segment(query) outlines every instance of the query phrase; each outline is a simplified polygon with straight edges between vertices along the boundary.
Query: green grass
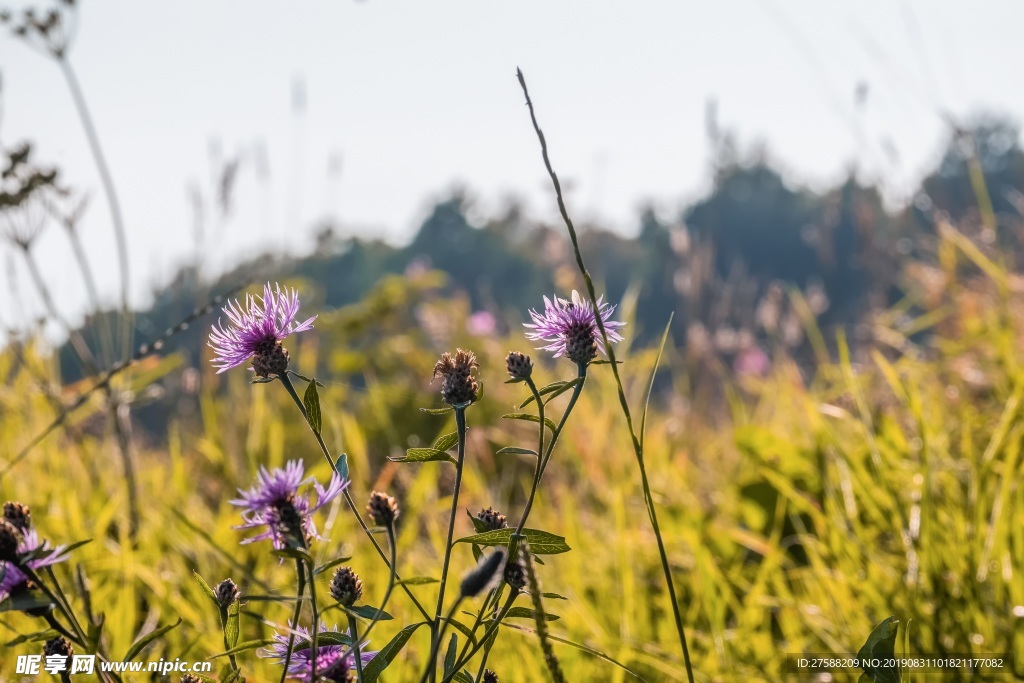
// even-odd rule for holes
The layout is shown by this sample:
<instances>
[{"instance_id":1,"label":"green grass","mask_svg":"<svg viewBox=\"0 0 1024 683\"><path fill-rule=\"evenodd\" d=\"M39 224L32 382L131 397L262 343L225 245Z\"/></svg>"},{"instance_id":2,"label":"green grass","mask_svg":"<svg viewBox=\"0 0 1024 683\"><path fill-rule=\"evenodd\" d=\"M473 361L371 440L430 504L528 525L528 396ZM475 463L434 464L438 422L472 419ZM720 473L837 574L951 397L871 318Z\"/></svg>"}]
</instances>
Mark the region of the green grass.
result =
<instances>
[{"instance_id":1,"label":"green grass","mask_svg":"<svg viewBox=\"0 0 1024 683\"><path fill-rule=\"evenodd\" d=\"M646 427L645 456L698 680L782 680L786 653L855 653L877 622L896 614L911 653L1024 653L1024 627L1012 608L1024 604L1023 372L1021 299L1007 277L959 276L955 256L942 273L948 279L940 301L916 303L879 318L872 339L849 350L842 337L822 336L827 361L810 373L780 353L769 376L735 381L678 349L667 348ZM223 650L218 615L191 574L195 569L212 584L230 576L249 594L294 592L293 566L269 555L266 544L239 546L238 514L227 502L237 487L248 486L258 466L301 456L320 479L329 473L315 442L280 386L248 384L245 371L217 376L204 366L200 392L180 399L197 410L174 415L165 440L135 434L142 517L136 539L130 539L122 464L98 396L0 481L0 497L29 503L40 534L58 544L93 538L56 572L67 588L76 565L88 576L93 607L106 615L102 647L115 660L143 633L181 618L183 623L145 651L143 658L206 658ZM429 373L438 352L460 345L477 351L487 395L468 412L470 430L461 502L472 511L492 505L517 520L533 473L524 456L493 455L503 446L535 447L536 432L526 423L498 419L526 397L522 385L505 385L504 356L509 349L529 350L522 337L432 339L416 325L411 312L416 305L461 329L465 303L432 299L414 284L395 279L384 282L365 304L322 316L314 332L294 339L291 349L297 371L320 376L325 440L334 453L348 453L357 503L373 489L388 489L401 500L398 567L403 576L438 576L453 470L446 463L398 464L385 458L453 430L453 419L418 411L439 403ZM539 571L543 589L569 598L544 602L558 616L550 633L603 653L650 681L679 681L686 676L634 456L609 368L596 365L552 459L528 525L565 536L572 552L546 558ZM53 376L53 360L41 346L0 353L0 467L54 417L53 405L39 387ZM331 540L313 546L320 563L350 553L371 605L386 589L387 573L345 507L337 505L320 518ZM502 631L489 663L505 681L545 681L546 669L530 620L514 619ZM556 641L555 649L568 680L626 681L631 676L610 662ZM657 349L618 348L630 405L641 406ZM252 602L243 607L241 641L266 637L272 630L249 613L279 624L288 619L289 605ZM422 628L381 680L416 681L430 644ZM375 626L372 645L381 646L416 614L398 590L387 608L397 619ZM0 616L0 643L45 627L41 621L4 611ZM137 369L124 388L141 392L147 373L177 387L174 360ZM238 657L249 681L278 680L277 667L249 652ZM539 366L540 383L575 376L566 362ZM468 545L459 544L452 558L453 577L475 564ZM0 678L14 681L14 657L0 657ZM436 584L412 588L428 606L434 600ZM473 533L465 514L457 518L456 537ZM72 589L70 598L81 614L83 597ZM342 624L345 616L333 611L325 620ZM34 653L35 645L18 645L16 654ZM329 573L317 588L326 595Z\"/></svg>"}]
</instances>

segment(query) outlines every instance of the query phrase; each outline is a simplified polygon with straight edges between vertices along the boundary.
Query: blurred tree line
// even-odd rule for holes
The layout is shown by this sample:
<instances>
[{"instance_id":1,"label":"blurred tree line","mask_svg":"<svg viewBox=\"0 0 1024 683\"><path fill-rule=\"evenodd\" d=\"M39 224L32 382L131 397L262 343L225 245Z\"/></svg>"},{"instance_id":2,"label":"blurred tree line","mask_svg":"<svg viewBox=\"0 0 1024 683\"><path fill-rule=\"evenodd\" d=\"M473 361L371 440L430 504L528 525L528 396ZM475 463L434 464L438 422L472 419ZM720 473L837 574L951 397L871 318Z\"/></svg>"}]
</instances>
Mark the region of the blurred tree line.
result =
<instances>
[{"instance_id":1,"label":"blurred tree line","mask_svg":"<svg viewBox=\"0 0 1024 683\"><path fill-rule=\"evenodd\" d=\"M855 325L902 296L901 265L911 259L931 259L938 220L950 220L970 238L1014 260L1024 253L1024 157L1016 124L1005 119L987 117L967 129L953 129L939 164L921 183L906 209L886 211L879 188L860 184L852 172L843 183L822 193L791 185L765 158L740 159L728 135L718 142L711 189L705 197L667 218L648 208L641 213L635 236L626 236L594 226L582 226L581 241L590 270L613 303L630 291L636 295L635 332L643 342L659 334L670 313L675 313L673 336L693 354L715 353L733 362L747 351L782 344L799 352L808 313L823 328ZM310 309L331 310L360 301L383 276L435 269L447 274L442 293L466 297L472 310L491 313L499 333L525 319L527 308L539 306L541 293L564 295L578 283L563 225L534 222L515 204L478 225L470 221L469 199L458 191L435 205L410 243L399 247L363 237L341 238L330 224L321 227L315 252L305 257L261 257L223 275L217 282L204 282L195 268L183 268L147 310L137 312L134 323L140 339L149 338L176 324L199 302L240 282L301 277L320 288ZM168 347L188 351L194 365L205 344L206 323L177 336ZM113 309L88 320L82 331L86 339L95 339L101 327L121 315ZM69 347L61 350L65 377L74 378L78 366Z\"/></svg>"}]
</instances>

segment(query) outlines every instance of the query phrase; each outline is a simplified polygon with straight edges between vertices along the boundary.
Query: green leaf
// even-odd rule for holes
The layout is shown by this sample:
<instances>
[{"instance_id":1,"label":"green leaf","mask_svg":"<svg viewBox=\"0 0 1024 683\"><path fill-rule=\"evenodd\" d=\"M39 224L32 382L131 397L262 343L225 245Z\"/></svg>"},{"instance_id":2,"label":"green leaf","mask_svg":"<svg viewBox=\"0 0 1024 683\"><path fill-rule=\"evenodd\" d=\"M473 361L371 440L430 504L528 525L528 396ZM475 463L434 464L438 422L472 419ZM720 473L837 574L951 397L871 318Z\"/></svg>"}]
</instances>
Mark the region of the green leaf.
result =
<instances>
[{"instance_id":1,"label":"green leaf","mask_svg":"<svg viewBox=\"0 0 1024 683\"><path fill-rule=\"evenodd\" d=\"M452 672L456 663L457 651L457 645L458 641L457 634L453 633L450 640L444 662L444 675L446 676Z\"/></svg>"},{"instance_id":2,"label":"green leaf","mask_svg":"<svg viewBox=\"0 0 1024 683\"><path fill-rule=\"evenodd\" d=\"M412 577L399 581L394 585L399 586L403 585L408 586L414 586L431 584L440 582L436 578L420 576L418 577Z\"/></svg>"},{"instance_id":3,"label":"green leaf","mask_svg":"<svg viewBox=\"0 0 1024 683\"><path fill-rule=\"evenodd\" d=\"M228 650L221 652L210 657L212 659L223 657L273 644L277 641L273 640L261 639L263 640L252 640L246 641Z\"/></svg>"},{"instance_id":4,"label":"green leaf","mask_svg":"<svg viewBox=\"0 0 1024 683\"><path fill-rule=\"evenodd\" d=\"M11 611L24 611L46 609L52 609L55 605L44 595L38 595L36 591L27 591L9 597L0 603L0 612Z\"/></svg>"},{"instance_id":5,"label":"green leaf","mask_svg":"<svg viewBox=\"0 0 1024 683\"><path fill-rule=\"evenodd\" d=\"M251 384L262 383L269 383L274 381L278 378L274 377L257 377L250 381Z\"/></svg>"},{"instance_id":6,"label":"green leaf","mask_svg":"<svg viewBox=\"0 0 1024 683\"><path fill-rule=\"evenodd\" d=\"M332 631L321 631L318 636L318 646L329 645L344 645L349 646L352 642L351 638L347 633Z\"/></svg>"},{"instance_id":7,"label":"green leaf","mask_svg":"<svg viewBox=\"0 0 1024 683\"><path fill-rule=\"evenodd\" d=\"M431 448L413 448L407 450L405 456L395 457L389 457L388 459L394 462L417 462L446 461L454 464L456 461L453 457L444 451Z\"/></svg>"},{"instance_id":8,"label":"green leaf","mask_svg":"<svg viewBox=\"0 0 1024 683\"><path fill-rule=\"evenodd\" d=\"M538 393L544 401L545 405L552 400L566 391L574 387L580 383L581 379L580 377L567 381L560 381L554 382L538 390ZM524 408L535 400L534 396L532 395L519 405L520 408Z\"/></svg>"},{"instance_id":9,"label":"green leaf","mask_svg":"<svg viewBox=\"0 0 1024 683\"><path fill-rule=\"evenodd\" d=\"M320 387L325 387L326 385L312 378L307 377L298 373L289 370L288 373L295 377L304 381L308 383L314 383Z\"/></svg>"},{"instance_id":10,"label":"green leaf","mask_svg":"<svg viewBox=\"0 0 1024 683\"><path fill-rule=\"evenodd\" d=\"M470 512L467 507L466 513L470 520L474 528L477 533L481 533L485 532L489 530L485 523Z\"/></svg>"},{"instance_id":11,"label":"green leaf","mask_svg":"<svg viewBox=\"0 0 1024 683\"><path fill-rule=\"evenodd\" d=\"M312 562L312 558L308 552L302 548L286 548L282 549L271 550L271 554L278 557L301 560L307 562Z\"/></svg>"},{"instance_id":12,"label":"green leaf","mask_svg":"<svg viewBox=\"0 0 1024 683\"><path fill-rule=\"evenodd\" d=\"M465 671L458 671L453 678L454 681L458 681L458 683L475 683L473 678L470 674Z\"/></svg>"},{"instance_id":13,"label":"green leaf","mask_svg":"<svg viewBox=\"0 0 1024 683\"><path fill-rule=\"evenodd\" d=\"M454 409L450 406L447 406L443 408L420 408L421 412L434 415L443 415L449 413Z\"/></svg>"},{"instance_id":14,"label":"green leaf","mask_svg":"<svg viewBox=\"0 0 1024 683\"><path fill-rule=\"evenodd\" d=\"M894 657L894 652L899 622L895 616L890 616L876 626L858 652L858 657L861 661L873 659L890 660ZM862 667L866 673L860 679L879 683L899 683L901 679L899 668L882 666L878 668L868 667Z\"/></svg>"},{"instance_id":15,"label":"green leaf","mask_svg":"<svg viewBox=\"0 0 1024 683\"><path fill-rule=\"evenodd\" d=\"M591 362L591 365L611 365L610 361L602 359L600 360L595 360ZM622 361L616 361L614 362L617 364L622 364Z\"/></svg>"},{"instance_id":16,"label":"green leaf","mask_svg":"<svg viewBox=\"0 0 1024 683\"><path fill-rule=\"evenodd\" d=\"M120 661L130 661L136 657L147 646L181 624L182 620L180 616L175 623L171 624L155 629L149 633L140 637L129 649Z\"/></svg>"},{"instance_id":17,"label":"green leaf","mask_svg":"<svg viewBox=\"0 0 1024 683\"><path fill-rule=\"evenodd\" d=\"M558 536L545 531L530 529L524 529L522 533L529 543L531 552L538 555L549 554L558 554L567 552L571 549L565 542L564 537ZM463 542L489 546L503 546L507 547L515 530L511 528L506 528L486 532L459 539L455 542Z\"/></svg>"},{"instance_id":18,"label":"green leaf","mask_svg":"<svg viewBox=\"0 0 1024 683\"><path fill-rule=\"evenodd\" d=\"M568 601L568 598L559 594L555 593L547 592L542 593L542 597L550 599L564 600Z\"/></svg>"},{"instance_id":19,"label":"green leaf","mask_svg":"<svg viewBox=\"0 0 1024 683\"><path fill-rule=\"evenodd\" d=\"M48 640L60 634L52 629L45 630L19 636L4 644L6 647L10 647L28 642L40 642Z\"/></svg>"},{"instance_id":20,"label":"green leaf","mask_svg":"<svg viewBox=\"0 0 1024 683\"><path fill-rule=\"evenodd\" d=\"M345 608L345 611L365 619L370 620L374 619L379 613L380 615L378 620L381 621L393 620L392 616L386 612L369 605L361 605Z\"/></svg>"},{"instance_id":21,"label":"green leaf","mask_svg":"<svg viewBox=\"0 0 1024 683\"><path fill-rule=\"evenodd\" d=\"M322 427L322 419L320 402L317 390L317 386L316 382L310 382L307 387L304 393L303 402L306 410L307 420L315 434L320 435Z\"/></svg>"},{"instance_id":22,"label":"green leaf","mask_svg":"<svg viewBox=\"0 0 1024 683\"><path fill-rule=\"evenodd\" d=\"M447 451L456 446L458 442L458 436L457 432L450 433L441 436L433 443L433 449L443 451Z\"/></svg>"},{"instance_id":23,"label":"green leaf","mask_svg":"<svg viewBox=\"0 0 1024 683\"><path fill-rule=\"evenodd\" d=\"M516 447L503 447L494 454L499 455L530 455L535 457L538 455L537 452L531 449Z\"/></svg>"},{"instance_id":24,"label":"green leaf","mask_svg":"<svg viewBox=\"0 0 1024 683\"><path fill-rule=\"evenodd\" d=\"M602 660L617 666L631 676L641 681L646 680L641 676L630 669L622 663L610 656L600 651L588 646L567 639L553 634L548 634L548 639L554 642L564 644L594 656ZM536 632L534 629L502 621L501 626L536 636Z\"/></svg>"},{"instance_id":25,"label":"green leaf","mask_svg":"<svg viewBox=\"0 0 1024 683\"><path fill-rule=\"evenodd\" d=\"M534 610L522 607L512 607L506 615L506 618L527 618L536 621L536 611ZM555 621L561 618L560 616L545 612L544 617L546 621Z\"/></svg>"},{"instance_id":26,"label":"green leaf","mask_svg":"<svg viewBox=\"0 0 1024 683\"><path fill-rule=\"evenodd\" d=\"M442 617L442 619L446 621L453 627L465 635L469 641L475 645L476 641L476 638L472 630L461 622L453 618L448 618ZM461 612L473 619L475 619L477 615L466 611Z\"/></svg>"},{"instance_id":27,"label":"green leaf","mask_svg":"<svg viewBox=\"0 0 1024 683\"><path fill-rule=\"evenodd\" d=\"M193 573L195 578L201 587L203 591L210 599L219 604L216 597L215 593L212 589L199 573L194 570Z\"/></svg>"},{"instance_id":28,"label":"green leaf","mask_svg":"<svg viewBox=\"0 0 1024 683\"><path fill-rule=\"evenodd\" d=\"M299 597L295 596L267 595L253 594L255 595L245 595L240 598L241 601L248 602L288 602L305 601L310 599L309 596L305 596Z\"/></svg>"},{"instance_id":29,"label":"green leaf","mask_svg":"<svg viewBox=\"0 0 1024 683\"><path fill-rule=\"evenodd\" d=\"M340 477L344 480L348 480L350 475L347 454L342 452L335 464L335 468Z\"/></svg>"},{"instance_id":30,"label":"green leaf","mask_svg":"<svg viewBox=\"0 0 1024 683\"><path fill-rule=\"evenodd\" d=\"M658 352L651 374L646 393L641 419L639 439L640 452L643 453L647 417L649 408L650 399L654 385L658 368L660 364L664 350L670 331L674 315L675 313L671 314L664 330Z\"/></svg>"},{"instance_id":31,"label":"green leaf","mask_svg":"<svg viewBox=\"0 0 1024 683\"><path fill-rule=\"evenodd\" d=\"M341 556L314 569L313 574L315 576L331 569L347 561L351 560L351 556Z\"/></svg>"},{"instance_id":32,"label":"green leaf","mask_svg":"<svg viewBox=\"0 0 1024 683\"><path fill-rule=\"evenodd\" d=\"M540 421L538 416L526 413L514 413L512 414L507 414L502 416L503 419L511 419L528 421L536 423ZM548 418L544 419L545 424L553 433L557 431L557 428L554 422Z\"/></svg>"},{"instance_id":33,"label":"green leaf","mask_svg":"<svg viewBox=\"0 0 1024 683\"><path fill-rule=\"evenodd\" d=\"M239 616L240 603L236 601L227 608L227 620L224 626L224 632L226 643L229 648L236 646L238 641L240 631Z\"/></svg>"},{"instance_id":34,"label":"green leaf","mask_svg":"<svg viewBox=\"0 0 1024 683\"><path fill-rule=\"evenodd\" d=\"M382 649L378 653L363 669L363 683L375 683L379 676L391 663L410 639L414 632L427 621L405 627Z\"/></svg>"}]
</instances>

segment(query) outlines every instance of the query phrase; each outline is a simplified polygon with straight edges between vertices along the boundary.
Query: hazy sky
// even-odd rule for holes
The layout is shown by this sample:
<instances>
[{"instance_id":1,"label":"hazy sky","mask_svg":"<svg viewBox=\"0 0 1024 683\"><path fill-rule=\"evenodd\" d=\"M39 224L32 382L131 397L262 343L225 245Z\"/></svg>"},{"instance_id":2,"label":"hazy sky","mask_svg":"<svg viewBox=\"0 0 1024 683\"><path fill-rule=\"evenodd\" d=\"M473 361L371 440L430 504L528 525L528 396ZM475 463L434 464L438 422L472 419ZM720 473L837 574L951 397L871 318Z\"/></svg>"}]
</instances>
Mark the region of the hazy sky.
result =
<instances>
[{"instance_id":1,"label":"hazy sky","mask_svg":"<svg viewBox=\"0 0 1024 683\"><path fill-rule=\"evenodd\" d=\"M940 111L962 118L983 108L1021 117L1024 101L1018 70L1024 59L1024 3L929 0L722 0L718 2L488 1L335 0L292 3L247 0L154 2L85 0L72 57L109 159L128 224L134 298L141 300L196 252L190 186L211 195L211 159L241 157L233 214L224 222L208 210L204 259L213 271L267 247L309 250L315 220L333 216L349 234L382 234L399 241L412 234L433 201L457 185L468 187L482 212L496 210L509 195L525 199L536 217L553 217L553 204L514 69L525 71L558 172L571 187L571 207L580 218L597 217L610 228L634 230L640 204L650 201L669 213L707 190L706 103L717 101L720 125L736 132L746 148L763 141L793 181L824 187L856 163L866 178L883 178L891 197L898 198L933 164L946 134ZM6 146L27 138L37 144L38 159L60 165L69 184L93 197L81 228L105 295L112 300L119 288L110 219L93 162L61 73L54 63L5 33L0 38L3 107L0 138ZM64 237L52 226L40 242L44 271L66 313L79 311L85 298ZM40 307L31 299L21 312L11 301L0 301L0 325L17 324ZM29 290L25 269L7 245L0 246L3 270L13 261L23 294ZM869 87L865 105L854 104L859 82Z\"/></svg>"}]
</instances>

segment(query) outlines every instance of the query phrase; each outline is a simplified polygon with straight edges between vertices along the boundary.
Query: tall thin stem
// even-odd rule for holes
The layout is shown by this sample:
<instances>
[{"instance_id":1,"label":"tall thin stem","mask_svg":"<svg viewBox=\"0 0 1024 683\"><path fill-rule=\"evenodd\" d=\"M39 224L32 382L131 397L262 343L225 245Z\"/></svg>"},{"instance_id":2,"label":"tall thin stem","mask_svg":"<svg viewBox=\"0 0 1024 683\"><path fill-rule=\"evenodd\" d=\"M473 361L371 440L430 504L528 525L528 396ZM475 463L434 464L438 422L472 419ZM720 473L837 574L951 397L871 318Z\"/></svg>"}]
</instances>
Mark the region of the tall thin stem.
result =
<instances>
[{"instance_id":1,"label":"tall thin stem","mask_svg":"<svg viewBox=\"0 0 1024 683\"><path fill-rule=\"evenodd\" d=\"M628 427L641 476L648 512L656 538L663 571L665 578L689 682L693 683L694 679L686 635L669 562L657 518L656 509L651 495L644 463L643 449L634 429L632 418L612 346L609 342L603 319L598 310L596 293L591 276L585 265L574 226L566 208L559 180L551 164L545 138L539 126L522 71L517 68L517 77L525 97L534 130L540 143L543 161L553 185L560 214L567 227L578 267L584 280L589 298L596 312L595 321L602 336L617 387L620 404Z\"/></svg>"},{"instance_id":2,"label":"tall thin stem","mask_svg":"<svg viewBox=\"0 0 1024 683\"><path fill-rule=\"evenodd\" d=\"M363 670L360 651L360 637L357 632L357 619L352 614L348 614L349 632L352 639L352 650L357 677L357 683L362 683L363 679Z\"/></svg>"},{"instance_id":3,"label":"tall thin stem","mask_svg":"<svg viewBox=\"0 0 1024 683\"><path fill-rule=\"evenodd\" d=\"M319 613L316 593L314 567L315 566L311 558L308 563L304 563L309 573L309 588L312 614L311 643L311 680L317 681L317 657L319 633Z\"/></svg>"},{"instance_id":4,"label":"tall thin stem","mask_svg":"<svg viewBox=\"0 0 1024 683\"><path fill-rule=\"evenodd\" d=\"M455 666L451 672L442 679L441 683L449 683L454 677L456 673L469 662L478 650L482 647L498 628L502 620L512 607L517 595L516 591L511 591L505 603L495 618L488 627L483 636L476 643L466 656L457 661Z\"/></svg>"},{"instance_id":5,"label":"tall thin stem","mask_svg":"<svg viewBox=\"0 0 1024 683\"><path fill-rule=\"evenodd\" d=\"M342 495L360 527L390 571L395 572L396 582L402 580L393 566L393 562L389 562L384 552L362 517L348 487L346 487ZM287 390L308 425L308 417L304 406L288 376L285 374L277 376ZM310 426L310 430L314 435L320 448L332 471L336 471L335 463L321 435ZM430 620L429 614L413 594L407 585L402 584L402 589L425 619Z\"/></svg>"},{"instance_id":6,"label":"tall thin stem","mask_svg":"<svg viewBox=\"0 0 1024 683\"><path fill-rule=\"evenodd\" d=\"M126 232L119 201L114 183L94 124L82 90L76 74L67 58L61 54L57 60L67 83L84 129L93 156L99 172L110 212L115 234L121 278L122 309L124 314L128 315L130 301L129 256L128 258ZM127 329L131 329L126 320L125 325Z\"/></svg>"},{"instance_id":7,"label":"tall thin stem","mask_svg":"<svg viewBox=\"0 0 1024 683\"><path fill-rule=\"evenodd\" d=\"M458 502L462 478L465 453L466 427L465 407L455 409L458 443L457 451L456 474L448 529L434 621L432 625L432 639L434 654L429 661L432 681L434 677L434 657L439 646L438 641L443 630L439 624L442 614L449 567L452 551L452 542L458 509Z\"/></svg>"},{"instance_id":8,"label":"tall thin stem","mask_svg":"<svg viewBox=\"0 0 1024 683\"><path fill-rule=\"evenodd\" d=\"M290 665L295 637L295 631L298 626L298 622L301 614L302 598L305 588L305 573L304 562L300 559L296 559L297 585L297 598L291 621L289 625L289 638L280 683L285 683Z\"/></svg>"}]
</instances>

